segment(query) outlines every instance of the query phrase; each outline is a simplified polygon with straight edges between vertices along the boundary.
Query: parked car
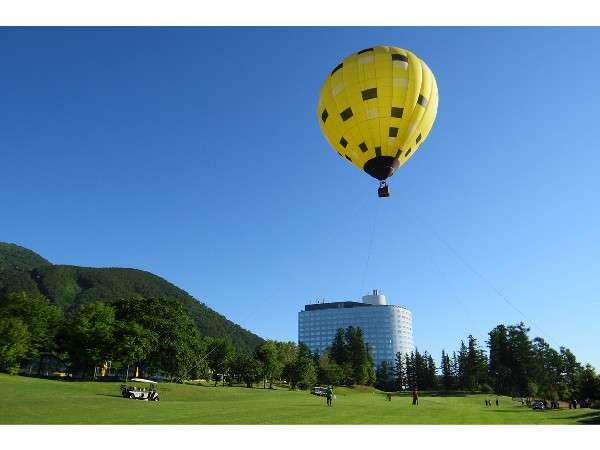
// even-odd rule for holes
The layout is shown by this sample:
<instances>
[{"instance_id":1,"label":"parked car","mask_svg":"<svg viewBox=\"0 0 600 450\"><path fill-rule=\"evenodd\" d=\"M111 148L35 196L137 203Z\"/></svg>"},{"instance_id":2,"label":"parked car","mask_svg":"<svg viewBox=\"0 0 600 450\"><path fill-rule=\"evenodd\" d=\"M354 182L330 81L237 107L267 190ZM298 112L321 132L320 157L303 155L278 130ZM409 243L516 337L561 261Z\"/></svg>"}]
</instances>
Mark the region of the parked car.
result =
<instances>
[{"instance_id":1,"label":"parked car","mask_svg":"<svg viewBox=\"0 0 600 450\"><path fill-rule=\"evenodd\" d=\"M135 384L124 384L120 386L122 396L125 398L150 401L159 401L158 387L158 383L155 381L138 378L133 378L129 380Z\"/></svg>"}]
</instances>

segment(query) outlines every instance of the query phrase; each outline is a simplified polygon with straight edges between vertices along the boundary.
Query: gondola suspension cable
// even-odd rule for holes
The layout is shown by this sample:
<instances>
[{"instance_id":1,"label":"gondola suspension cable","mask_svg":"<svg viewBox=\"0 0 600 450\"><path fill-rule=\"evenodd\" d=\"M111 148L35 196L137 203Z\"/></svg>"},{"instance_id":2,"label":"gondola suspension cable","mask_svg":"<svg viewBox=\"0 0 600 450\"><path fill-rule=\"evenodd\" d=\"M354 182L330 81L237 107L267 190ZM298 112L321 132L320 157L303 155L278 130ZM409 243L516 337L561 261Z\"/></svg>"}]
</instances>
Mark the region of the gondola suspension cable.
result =
<instances>
[{"instance_id":1,"label":"gondola suspension cable","mask_svg":"<svg viewBox=\"0 0 600 450\"><path fill-rule=\"evenodd\" d=\"M374 212L369 234L369 241L367 249L367 255L366 253L365 263L361 279L360 290L359 292L364 293L364 285L367 272L369 267L375 233L375 229L378 218L379 208L379 201L377 201L375 208L375 214Z\"/></svg>"},{"instance_id":2,"label":"gondola suspension cable","mask_svg":"<svg viewBox=\"0 0 600 450\"><path fill-rule=\"evenodd\" d=\"M347 224L341 231L344 233L352 226L355 224L356 217L360 211L364 210L364 206L366 202L370 200L371 196L367 197L365 196L355 207L350 214L350 219ZM258 312L270 305L280 297L276 293L275 295L269 296L267 302L261 302L261 307L246 311L246 314L242 314L242 318L246 320L252 318L256 316ZM329 242L331 242L331 237L333 237L334 233L339 234L341 230L334 230L329 233L326 233ZM212 350L205 355L203 359L206 359L212 352ZM240 320L240 317L235 320ZM329 226L327 229L331 229Z\"/></svg>"},{"instance_id":3,"label":"gondola suspension cable","mask_svg":"<svg viewBox=\"0 0 600 450\"><path fill-rule=\"evenodd\" d=\"M421 237L424 244L427 248L426 253L431 264L437 272L458 304L465 308L468 308L467 302L463 300L462 296L460 296L455 285L451 281L447 274L438 263L435 258L433 249L423 233ZM410 215L403 212L403 214L409 221L413 223L415 230L420 230L416 223ZM475 330L481 335L487 334L488 332L479 327Z\"/></svg>"},{"instance_id":4,"label":"gondola suspension cable","mask_svg":"<svg viewBox=\"0 0 600 450\"><path fill-rule=\"evenodd\" d=\"M331 227L325 227L325 229L333 231L326 233L327 241L331 243L331 238L336 234L340 234L340 231L344 233L355 223L354 220L360 211L364 209L364 205L366 201L370 198L365 196L362 200L357 203L354 209L352 209L347 224L342 230L336 230ZM267 306L271 305L272 301L278 298L276 295L272 295L266 302L261 302L261 308L254 309L251 314L242 315L246 319L254 317L257 313L259 311Z\"/></svg>"},{"instance_id":5,"label":"gondola suspension cable","mask_svg":"<svg viewBox=\"0 0 600 450\"><path fill-rule=\"evenodd\" d=\"M478 277L482 281L499 297L516 312L522 316L524 320L539 331L544 336L546 341L553 341L556 345L556 341L547 333L512 302L508 298L489 278L484 275L471 264L445 239L428 223L423 219L419 217L419 222L431 231L434 237L443 245L447 248L450 253L464 265L467 269Z\"/></svg>"}]
</instances>

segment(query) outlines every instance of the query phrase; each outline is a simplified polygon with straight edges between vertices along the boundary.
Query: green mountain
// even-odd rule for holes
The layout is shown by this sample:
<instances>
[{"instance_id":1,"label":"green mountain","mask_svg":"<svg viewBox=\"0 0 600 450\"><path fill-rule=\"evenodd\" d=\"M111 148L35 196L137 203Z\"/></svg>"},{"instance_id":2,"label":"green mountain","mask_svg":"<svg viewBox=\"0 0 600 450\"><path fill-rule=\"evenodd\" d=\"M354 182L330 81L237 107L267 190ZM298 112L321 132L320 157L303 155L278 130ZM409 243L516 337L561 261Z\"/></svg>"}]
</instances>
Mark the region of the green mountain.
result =
<instances>
[{"instance_id":1,"label":"green mountain","mask_svg":"<svg viewBox=\"0 0 600 450\"><path fill-rule=\"evenodd\" d=\"M14 244L0 242L0 295L10 292L22 292L20 291L39 293L37 284L31 276L31 272L34 268L49 266L49 262L34 252Z\"/></svg>"},{"instance_id":2,"label":"green mountain","mask_svg":"<svg viewBox=\"0 0 600 450\"><path fill-rule=\"evenodd\" d=\"M23 291L34 294L42 294L70 314L83 304L99 301L110 303L120 299L134 296L172 298L184 305L198 326L202 334L212 337L222 337L230 339L237 349L251 351L263 340L258 336L244 329L197 300L186 292L162 278L151 273L135 269L123 268L94 268L52 264L31 250L12 244L0 242L0 295L10 292L19 292Z\"/></svg>"}]
</instances>

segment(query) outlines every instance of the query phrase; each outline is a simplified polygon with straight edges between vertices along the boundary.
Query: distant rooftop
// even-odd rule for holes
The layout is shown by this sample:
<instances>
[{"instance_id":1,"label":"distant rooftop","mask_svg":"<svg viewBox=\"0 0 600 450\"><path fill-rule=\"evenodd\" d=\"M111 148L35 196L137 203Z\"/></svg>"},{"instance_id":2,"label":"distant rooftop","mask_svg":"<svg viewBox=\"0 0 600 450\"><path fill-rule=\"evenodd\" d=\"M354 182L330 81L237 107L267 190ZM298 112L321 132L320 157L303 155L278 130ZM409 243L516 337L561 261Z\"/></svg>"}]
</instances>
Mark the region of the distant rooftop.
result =
<instances>
[{"instance_id":1,"label":"distant rooftop","mask_svg":"<svg viewBox=\"0 0 600 450\"><path fill-rule=\"evenodd\" d=\"M318 310L329 309L346 308L365 307L373 305L366 304L361 302L351 301L343 301L339 302L321 303L311 304L305 305L305 311Z\"/></svg>"},{"instance_id":2,"label":"distant rooftop","mask_svg":"<svg viewBox=\"0 0 600 450\"><path fill-rule=\"evenodd\" d=\"M388 305L385 296L376 289L374 289L371 294L364 295L362 298L362 302L356 301L341 301L327 302L323 300L320 302L305 305L305 311L324 310L329 309L352 308L374 306L391 306L406 309L405 307L397 305Z\"/></svg>"},{"instance_id":3,"label":"distant rooftop","mask_svg":"<svg viewBox=\"0 0 600 450\"><path fill-rule=\"evenodd\" d=\"M339 302L326 302L322 303L310 304L305 305L305 311L323 310L330 309L352 308L363 307L380 307L382 306L387 307L407 309L406 307L398 305L374 305L361 302L353 301L341 301Z\"/></svg>"}]
</instances>

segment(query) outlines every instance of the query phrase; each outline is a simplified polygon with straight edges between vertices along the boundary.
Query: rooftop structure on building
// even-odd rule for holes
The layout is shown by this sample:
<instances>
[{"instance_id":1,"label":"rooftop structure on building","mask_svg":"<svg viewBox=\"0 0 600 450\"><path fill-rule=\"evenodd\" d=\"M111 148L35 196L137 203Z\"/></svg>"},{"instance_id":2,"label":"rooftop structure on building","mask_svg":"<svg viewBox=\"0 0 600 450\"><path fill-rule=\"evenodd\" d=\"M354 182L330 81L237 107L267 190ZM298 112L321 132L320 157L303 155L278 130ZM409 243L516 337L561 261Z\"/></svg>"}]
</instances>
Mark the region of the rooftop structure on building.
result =
<instances>
[{"instance_id":1,"label":"rooftop structure on building","mask_svg":"<svg viewBox=\"0 0 600 450\"><path fill-rule=\"evenodd\" d=\"M388 304L385 295L374 289L371 293L362 297L362 301L349 301L319 302L305 305L305 309L298 313L298 341L306 344L312 352L323 354L331 344L338 329L352 326L361 328L375 365L379 366L383 361L393 364L397 352L404 353L411 353L414 349L414 345L412 325L412 314L406 307Z\"/></svg>"}]
</instances>

